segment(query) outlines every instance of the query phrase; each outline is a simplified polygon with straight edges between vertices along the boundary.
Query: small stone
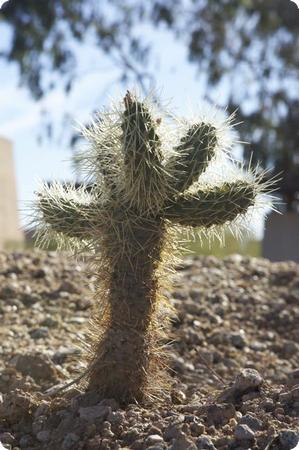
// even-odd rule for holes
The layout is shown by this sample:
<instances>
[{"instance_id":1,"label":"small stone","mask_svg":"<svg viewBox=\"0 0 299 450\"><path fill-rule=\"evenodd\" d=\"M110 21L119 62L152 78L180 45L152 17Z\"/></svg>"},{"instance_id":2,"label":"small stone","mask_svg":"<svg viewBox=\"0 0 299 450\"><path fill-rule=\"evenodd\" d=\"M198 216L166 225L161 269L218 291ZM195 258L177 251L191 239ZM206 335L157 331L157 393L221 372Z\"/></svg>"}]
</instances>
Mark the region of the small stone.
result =
<instances>
[{"instance_id":1,"label":"small stone","mask_svg":"<svg viewBox=\"0 0 299 450\"><path fill-rule=\"evenodd\" d=\"M81 350L76 348L70 347L72 348L61 348L59 351L55 352L52 358L53 362L56 364L61 364L65 363L68 358L81 354Z\"/></svg>"},{"instance_id":2,"label":"small stone","mask_svg":"<svg viewBox=\"0 0 299 450\"><path fill-rule=\"evenodd\" d=\"M80 418L83 418L89 421L92 421L98 418L105 420L110 412L111 412L111 408L107 406L99 405L94 405L96 406L84 407L79 408L79 412Z\"/></svg>"},{"instance_id":3,"label":"small stone","mask_svg":"<svg viewBox=\"0 0 299 450\"><path fill-rule=\"evenodd\" d=\"M275 407L273 400L269 398L268 398L264 400L261 405L264 410L264 411L269 412L270 412L274 411Z\"/></svg>"},{"instance_id":4,"label":"small stone","mask_svg":"<svg viewBox=\"0 0 299 450\"><path fill-rule=\"evenodd\" d=\"M15 440L14 436L10 433L9 432L5 432L0 434L0 439L1 443L5 444L9 444L13 445L15 441Z\"/></svg>"},{"instance_id":5,"label":"small stone","mask_svg":"<svg viewBox=\"0 0 299 450\"><path fill-rule=\"evenodd\" d=\"M287 382L288 386L293 387L291 386L299 385L299 367L288 374L288 378Z\"/></svg>"},{"instance_id":6,"label":"small stone","mask_svg":"<svg viewBox=\"0 0 299 450\"><path fill-rule=\"evenodd\" d=\"M70 318L66 321L71 324L76 324L80 325L86 323L87 319L84 317L75 316Z\"/></svg>"},{"instance_id":7,"label":"small stone","mask_svg":"<svg viewBox=\"0 0 299 450\"><path fill-rule=\"evenodd\" d=\"M33 440L32 436L28 434L29 435L24 435L20 438L19 443L19 444L21 448L30 446L33 442Z\"/></svg>"},{"instance_id":8,"label":"small stone","mask_svg":"<svg viewBox=\"0 0 299 450\"><path fill-rule=\"evenodd\" d=\"M17 355L12 361L13 365L15 365L16 370L20 372L24 375L28 375L37 380L49 380L53 381L57 379L58 373L54 365L48 356L39 353L37 354L31 354Z\"/></svg>"},{"instance_id":9,"label":"small stone","mask_svg":"<svg viewBox=\"0 0 299 450\"><path fill-rule=\"evenodd\" d=\"M185 402L186 398L186 396L184 392L180 390L173 390L171 394L171 396L173 403L177 404L181 404Z\"/></svg>"},{"instance_id":10,"label":"small stone","mask_svg":"<svg viewBox=\"0 0 299 450\"><path fill-rule=\"evenodd\" d=\"M208 425L223 425L229 422L229 420L235 416L236 410L235 412L235 407L231 404L212 404L208 406L207 411L207 421Z\"/></svg>"},{"instance_id":11,"label":"small stone","mask_svg":"<svg viewBox=\"0 0 299 450\"><path fill-rule=\"evenodd\" d=\"M80 293L77 286L73 283L70 281L64 280L61 284L59 288L59 291L67 292L73 294Z\"/></svg>"},{"instance_id":12,"label":"small stone","mask_svg":"<svg viewBox=\"0 0 299 450\"><path fill-rule=\"evenodd\" d=\"M163 434L163 436L166 441L170 441L179 437L180 436L182 424L170 424L165 430Z\"/></svg>"},{"instance_id":13,"label":"small stone","mask_svg":"<svg viewBox=\"0 0 299 450\"><path fill-rule=\"evenodd\" d=\"M196 440L196 445L197 449L208 450L216 450L215 446L214 445L208 436L202 436Z\"/></svg>"},{"instance_id":14,"label":"small stone","mask_svg":"<svg viewBox=\"0 0 299 450\"><path fill-rule=\"evenodd\" d=\"M46 317L40 324L42 327L55 328L59 325L59 321L49 316L50 317Z\"/></svg>"},{"instance_id":15,"label":"small stone","mask_svg":"<svg viewBox=\"0 0 299 450\"><path fill-rule=\"evenodd\" d=\"M258 419L250 414L246 414L239 420L239 424L242 425L246 425L250 428L255 431L257 431L261 430L263 426L262 421Z\"/></svg>"},{"instance_id":16,"label":"small stone","mask_svg":"<svg viewBox=\"0 0 299 450\"><path fill-rule=\"evenodd\" d=\"M282 450L288 450L295 449L295 448L299 442L299 433L293 430L282 430L279 434L279 441L282 446Z\"/></svg>"},{"instance_id":17,"label":"small stone","mask_svg":"<svg viewBox=\"0 0 299 450\"><path fill-rule=\"evenodd\" d=\"M234 386L239 392L245 392L259 388L262 384L263 383L263 379L262 377L257 370L248 368L243 370L237 375Z\"/></svg>"},{"instance_id":18,"label":"small stone","mask_svg":"<svg viewBox=\"0 0 299 450\"><path fill-rule=\"evenodd\" d=\"M40 416L36 418L32 424L32 431L36 437L38 433L43 430L45 422L46 422L47 418L47 416L45 415L40 415Z\"/></svg>"},{"instance_id":19,"label":"small stone","mask_svg":"<svg viewBox=\"0 0 299 450\"><path fill-rule=\"evenodd\" d=\"M242 424L240 424L236 426L234 434L237 440L244 441L249 441L253 440L255 436L254 433L248 425Z\"/></svg>"},{"instance_id":20,"label":"small stone","mask_svg":"<svg viewBox=\"0 0 299 450\"><path fill-rule=\"evenodd\" d=\"M187 436L183 433L181 433L179 437L173 440L172 444L169 448L169 450L197 450L198 447L197 447L191 439L187 438Z\"/></svg>"},{"instance_id":21,"label":"small stone","mask_svg":"<svg viewBox=\"0 0 299 450\"><path fill-rule=\"evenodd\" d=\"M243 349L246 345L247 347L247 341L246 339L244 330L240 330L239 332L231 333L230 338L232 345L238 349Z\"/></svg>"},{"instance_id":22,"label":"small stone","mask_svg":"<svg viewBox=\"0 0 299 450\"><path fill-rule=\"evenodd\" d=\"M147 447L146 450L163 450L164 448L164 446L155 445L153 446Z\"/></svg>"},{"instance_id":23,"label":"small stone","mask_svg":"<svg viewBox=\"0 0 299 450\"><path fill-rule=\"evenodd\" d=\"M153 434L155 435L150 435L146 438L145 443L147 445L153 445L157 444L162 443L164 442L163 437L157 434Z\"/></svg>"},{"instance_id":24,"label":"small stone","mask_svg":"<svg viewBox=\"0 0 299 450\"><path fill-rule=\"evenodd\" d=\"M76 448L75 445L79 440L79 437L74 433L67 433L63 441L62 448L63 450L67 450Z\"/></svg>"},{"instance_id":25,"label":"small stone","mask_svg":"<svg viewBox=\"0 0 299 450\"><path fill-rule=\"evenodd\" d=\"M36 436L37 438L37 440L41 441L39 442L44 442L44 443L49 441L50 437L50 431L46 430L41 430L43 431L39 431Z\"/></svg>"},{"instance_id":26,"label":"small stone","mask_svg":"<svg viewBox=\"0 0 299 450\"><path fill-rule=\"evenodd\" d=\"M40 339L48 337L49 333L49 331L47 327L38 327L40 328L36 328L30 331L29 333L32 339Z\"/></svg>"},{"instance_id":27,"label":"small stone","mask_svg":"<svg viewBox=\"0 0 299 450\"><path fill-rule=\"evenodd\" d=\"M200 423L195 422L191 424L190 427L192 435L196 437L199 436L205 432L205 426L201 423Z\"/></svg>"}]
</instances>

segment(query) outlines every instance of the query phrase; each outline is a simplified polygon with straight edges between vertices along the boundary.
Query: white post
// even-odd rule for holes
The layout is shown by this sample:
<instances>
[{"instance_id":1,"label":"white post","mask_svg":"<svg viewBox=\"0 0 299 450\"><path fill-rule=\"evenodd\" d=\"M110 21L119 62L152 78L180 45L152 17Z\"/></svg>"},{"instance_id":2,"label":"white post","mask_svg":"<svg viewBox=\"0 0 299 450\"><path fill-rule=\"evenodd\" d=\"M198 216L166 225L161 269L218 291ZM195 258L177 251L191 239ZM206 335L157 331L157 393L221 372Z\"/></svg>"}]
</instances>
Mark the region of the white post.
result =
<instances>
[{"instance_id":1,"label":"white post","mask_svg":"<svg viewBox=\"0 0 299 450\"><path fill-rule=\"evenodd\" d=\"M288 212L281 215L273 212L267 218L263 243L263 256L273 261L278 261L291 260L299 262L299 214L295 212Z\"/></svg>"},{"instance_id":2,"label":"white post","mask_svg":"<svg viewBox=\"0 0 299 450\"><path fill-rule=\"evenodd\" d=\"M18 215L16 186L12 143L6 139L0 137L0 250L11 244L12 245L23 241L23 234L20 228Z\"/></svg>"}]
</instances>

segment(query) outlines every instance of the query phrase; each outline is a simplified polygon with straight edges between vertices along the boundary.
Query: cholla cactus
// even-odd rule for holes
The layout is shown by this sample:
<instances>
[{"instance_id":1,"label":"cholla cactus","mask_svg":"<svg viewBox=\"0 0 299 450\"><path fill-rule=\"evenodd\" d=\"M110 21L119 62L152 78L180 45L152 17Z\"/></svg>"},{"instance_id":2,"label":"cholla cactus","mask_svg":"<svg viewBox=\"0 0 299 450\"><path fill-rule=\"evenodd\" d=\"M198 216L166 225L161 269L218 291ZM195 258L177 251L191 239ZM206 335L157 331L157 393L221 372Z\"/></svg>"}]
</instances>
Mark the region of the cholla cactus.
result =
<instances>
[{"instance_id":1,"label":"cholla cactus","mask_svg":"<svg viewBox=\"0 0 299 450\"><path fill-rule=\"evenodd\" d=\"M123 402L140 401L150 398L161 397L167 388L167 379L165 367L165 342L170 308L161 293L166 277L165 267L170 267L174 238L173 229L179 227L195 228L201 230L216 230L243 215L254 205L258 194L264 189L256 175L251 174L212 186L200 180L208 166L227 143L224 137L227 123L216 124L206 119L182 122L180 137L176 138L168 117L163 121L155 113L149 101L140 101L128 91L122 105L111 111L100 114L97 121L82 131L89 142L89 147L81 158L81 165L86 171L89 188L64 187L58 184L43 187L38 196L38 207L41 217L40 237L49 236L49 232L54 232L58 240L90 250L97 279L96 294L97 300L88 342L89 358L87 376L88 389L99 391L103 397L114 397Z\"/></svg>"}]
</instances>

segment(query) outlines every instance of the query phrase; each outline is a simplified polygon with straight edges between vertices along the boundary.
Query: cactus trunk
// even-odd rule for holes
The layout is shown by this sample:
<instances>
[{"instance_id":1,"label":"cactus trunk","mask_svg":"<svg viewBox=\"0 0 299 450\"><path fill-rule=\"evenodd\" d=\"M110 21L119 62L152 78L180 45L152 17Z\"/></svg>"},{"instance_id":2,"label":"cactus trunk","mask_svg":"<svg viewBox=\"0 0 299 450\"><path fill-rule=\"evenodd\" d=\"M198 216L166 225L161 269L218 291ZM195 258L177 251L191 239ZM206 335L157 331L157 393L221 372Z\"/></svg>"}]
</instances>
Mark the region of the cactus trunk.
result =
<instances>
[{"instance_id":1,"label":"cactus trunk","mask_svg":"<svg viewBox=\"0 0 299 450\"><path fill-rule=\"evenodd\" d=\"M161 262L165 231L162 223L151 221L150 223L142 222L126 230L126 236L123 235L124 227L118 230L113 245L110 240L110 251L106 256L110 262L109 266L111 271L106 276L104 282L99 288L99 304L103 305L103 294L105 298L106 310L101 309L95 316L93 327L93 356L90 367L89 389L101 392L104 397L113 397L125 402L142 401L147 397L152 397L160 391L160 372L164 365L159 350L164 335L158 320L161 300L160 285L157 274ZM120 255L118 238L121 234L122 240L130 250ZM118 258L115 257L117 250Z\"/></svg>"}]
</instances>

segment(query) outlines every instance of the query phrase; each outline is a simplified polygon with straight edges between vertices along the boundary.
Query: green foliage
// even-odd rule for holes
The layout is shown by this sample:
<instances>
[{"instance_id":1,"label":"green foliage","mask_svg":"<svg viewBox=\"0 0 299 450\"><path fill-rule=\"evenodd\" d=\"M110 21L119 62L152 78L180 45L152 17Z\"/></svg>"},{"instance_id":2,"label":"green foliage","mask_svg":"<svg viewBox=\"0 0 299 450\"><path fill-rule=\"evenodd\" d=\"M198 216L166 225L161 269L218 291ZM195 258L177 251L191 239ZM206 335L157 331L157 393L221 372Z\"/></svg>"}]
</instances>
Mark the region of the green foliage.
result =
<instances>
[{"instance_id":1,"label":"green foliage","mask_svg":"<svg viewBox=\"0 0 299 450\"><path fill-rule=\"evenodd\" d=\"M203 255L207 256L211 255L219 258L223 258L232 254L240 254L246 256L257 257L261 257L261 241L257 240L251 240L245 239L241 241L234 238L231 234L227 233L224 239L224 244L217 240L209 241L203 237L202 239L198 238L191 240L183 232L181 238L185 243L185 248L182 253L183 256L190 255L199 256Z\"/></svg>"},{"instance_id":2,"label":"green foliage","mask_svg":"<svg viewBox=\"0 0 299 450\"><path fill-rule=\"evenodd\" d=\"M226 122L217 125L207 119L181 123L176 119L172 125L163 122L161 115L157 115L149 99L142 101L128 91L122 105L101 113L93 127L83 131L91 143L90 149L83 154L80 162L85 169L87 180L93 182L91 189L84 188L66 187L57 184L42 187L37 199L37 206L40 222L39 233L42 240L52 239L53 234L64 244L68 243L72 247L90 251L93 272L97 274L97 309L94 314L89 343L88 389L99 391L104 398L115 397L124 402L151 400L161 397L166 388L164 339L168 322L167 301L161 295L167 267L173 261L174 247L178 247L177 230L185 229L198 229L205 235L222 230L224 226L243 216L255 205L258 194L264 191L266 187L255 173L240 173L231 181L222 182L216 185L201 180L201 176L216 154L222 151L223 133Z\"/></svg>"}]
</instances>

